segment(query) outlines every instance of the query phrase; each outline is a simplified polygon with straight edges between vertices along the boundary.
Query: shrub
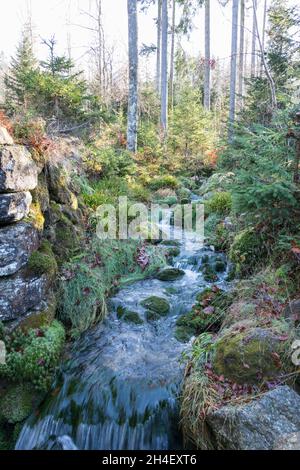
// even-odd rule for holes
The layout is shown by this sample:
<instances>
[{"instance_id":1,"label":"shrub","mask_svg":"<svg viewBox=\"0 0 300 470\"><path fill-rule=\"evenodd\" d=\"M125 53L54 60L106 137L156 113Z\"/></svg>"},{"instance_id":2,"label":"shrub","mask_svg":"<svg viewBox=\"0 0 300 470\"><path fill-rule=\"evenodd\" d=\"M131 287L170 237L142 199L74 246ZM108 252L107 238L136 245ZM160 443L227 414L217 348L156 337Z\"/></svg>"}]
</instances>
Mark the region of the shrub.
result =
<instances>
[{"instance_id":1,"label":"shrub","mask_svg":"<svg viewBox=\"0 0 300 470\"><path fill-rule=\"evenodd\" d=\"M162 176L154 178L148 183L148 185L150 189L155 191L160 189L167 188L176 189L179 185L179 183L177 179L173 176L169 175L164 175L166 176Z\"/></svg>"},{"instance_id":2,"label":"shrub","mask_svg":"<svg viewBox=\"0 0 300 470\"><path fill-rule=\"evenodd\" d=\"M266 252L266 248L263 237L252 228L247 228L241 232L236 235L231 246L229 256L231 261L235 263L237 272L242 276L247 274L251 274L255 269L264 259L265 262Z\"/></svg>"},{"instance_id":3,"label":"shrub","mask_svg":"<svg viewBox=\"0 0 300 470\"><path fill-rule=\"evenodd\" d=\"M123 177L133 173L134 169L134 163L131 154L125 150L121 149L115 149L112 147L102 148L98 148L95 146L88 146L88 152L85 158L85 162L89 171L93 173L98 173L104 178L119 177Z\"/></svg>"},{"instance_id":4,"label":"shrub","mask_svg":"<svg viewBox=\"0 0 300 470\"><path fill-rule=\"evenodd\" d=\"M230 213L232 204L231 194L228 192L216 192L205 204L205 210L208 215L212 213L215 213L224 216L228 215Z\"/></svg>"},{"instance_id":5,"label":"shrub","mask_svg":"<svg viewBox=\"0 0 300 470\"><path fill-rule=\"evenodd\" d=\"M64 346L65 338L65 331L61 323L54 321L50 326L39 329L33 329L27 332L17 329L11 336L6 338L7 357L5 365L0 365L0 376L5 377L11 380L26 381L32 384L37 390L42 392L47 391L51 383L55 369L57 365Z\"/></svg>"}]
</instances>

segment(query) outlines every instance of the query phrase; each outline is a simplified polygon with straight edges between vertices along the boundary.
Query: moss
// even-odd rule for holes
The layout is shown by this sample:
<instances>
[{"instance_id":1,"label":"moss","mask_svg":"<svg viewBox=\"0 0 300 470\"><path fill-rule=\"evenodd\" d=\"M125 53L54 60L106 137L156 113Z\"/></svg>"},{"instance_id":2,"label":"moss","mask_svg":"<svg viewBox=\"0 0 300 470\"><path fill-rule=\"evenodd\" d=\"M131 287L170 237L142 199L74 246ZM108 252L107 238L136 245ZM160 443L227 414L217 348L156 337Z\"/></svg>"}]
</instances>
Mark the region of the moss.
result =
<instances>
[{"instance_id":1,"label":"moss","mask_svg":"<svg viewBox=\"0 0 300 470\"><path fill-rule=\"evenodd\" d=\"M33 313L29 316L24 318L19 325L19 326L24 332L28 332L32 329L38 329L51 324L55 318L57 306L57 302L55 296L53 295L48 297L47 302L44 309Z\"/></svg>"},{"instance_id":2,"label":"moss","mask_svg":"<svg viewBox=\"0 0 300 470\"><path fill-rule=\"evenodd\" d=\"M145 317L148 322L156 321L159 320L162 316L157 312L148 310L147 312L146 310Z\"/></svg>"},{"instance_id":3,"label":"moss","mask_svg":"<svg viewBox=\"0 0 300 470\"><path fill-rule=\"evenodd\" d=\"M213 368L218 375L222 375L230 380L240 384L261 384L263 381L275 379L281 374L285 372L291 372L293 368L290 359L290 341L288 337L282 337L282 329L278 326L272 329L261 328L254 325L242 323L236 324L230 329L225 331L215 345L215 353L213 359Z\"/></svg>"},{"instance_id":4,"label":"moss","mask_svg":"<svg viewBox=\"0 0 300 470\"><path fill-rule=\"evenodd\" d=\"M230 213L232 205L232 201L231 194L228 192L216 192L210 199L205 202L205 213L208 215L215 213L224 216L228 215Z\"/></svg>"},{"instance_id":5,"label":"moss","mask_svg":"<svg viewBox=\"0 0 300 470\"><path fill-rule=\"evenodd\" d=\"M53 277L57 272L58 268L56 260L50 244L47 240L43 240L40 247L38 251L32 253L29 259L28 264L29 269L34 273L38 275L47 274Z\"/></svg>"},{"instance_id":6,"label":"moss","mask_svg":"<svg viewBox=\"0 0 300 470\"><path fill-rule=\"evenodd\" d=\"M175 257L179 256L180 252L180 248L173 246L175 247L172 247L168 248L167 253L168 256L171 257Z\"/></svg>"},{"instance_id":7,"label":"moss","mask_svg":"<svg viewBox=\"0 0 300 470\"><path fill-rule=\"evenodd\" d=\"M33 203L35 204L39 204L40 207L43 213L47 210L48 210L50 203L50 198L47 183L46 178L44 173L41 173L38 177L38 185L36 189L32 191Z\"/></svg>"},{"instance_id":8,"label":"moss","mask_svg":"<svg viewBox=\"0 0 300 470\"><path fill-rule=\"evenodd\" d=\"M8 339L6 343L7 350L6 365L0 365L0 376L12 380L18 380L27 382L33 385L39 391L44 391L48 390L52 380L54 372L62 352L65 340L65 331L61 323L54 321L50 326L35 330L35 329L25 332L20 328L14 331Z\"/></svg>"},{"instance_id":9,"label":"moss","mask_svg":"<svg viewBox=\"0 0 300 470\"><path fill-rule=\"evenodd\" d=\"M117 314L118 318L128 323L133 323L137 325L143 324L144 323L140 316L137 312L131 311L125 308L126 307L119 306L117 309Z\"/></svg>"},{"instance_id":10,"label":"moss","mask_svg":"<svg viewBox=\"0 0 300 470\"><path fill-rule=\"evenodd\" d=\"M0 427L0 451L6 451L11 450L12 446L11 441L10 434Z\"/></svg>"},{"instance_id":11,"label":"moss","mask_svg":"<svg viewBox=\"0 0 300 470\"><path fill-rule=\"evenodd\" d=\"M214 268L216 272L222 272L226 271L226 264L225 262L221 260L217 260L214 265Z\"/></svg>"},{"instance_id":12,"label":"moss","mask_svg":"<svg viewBox=\"0 0 300 470\"><path fill-rule=\"evenodd\" d=\"M185 272L184 271L177 268L167 268L157 274L156 278L161 281L174 281L184 276L185 274Z\"/></svg>"},{"instance_id":13,"label":"moss","mask_svg":"<svg viewBox=\"0 0 300 470\"><path fill-rule=\"evenodd\" d=\"M238 273L243 276L250 273L254 271L255 267L261 262L262 258L265 258L266 253L262 237L252 229L246 229L236 235L232 244L229 255L230 260L235 264Z\"/></svg>"},{"instance_id":14,"label":"moss","mask_svg":"<svg viewBox=\"0 0 300 470\"><path fill-rule=\"evenodd\" d=\"M193 335L194 336L195 335L195 331L194 328L192 328L184 326L180 326L176 328L175 333L175 337L177 340L178 341L182 343L186 343L189 342Z\"/></svg>"},{"instance_id":15,"label":"moss","mask_svg":"<svg viewBox=\"0 0 300 470\"><path fill-rule=\"evenodd\" d=\"M35 228L39 231L41 232L44 230L45 220L42 210L41 205L39 202L35 202L37 203L32 203L30 207L30 211L29 215L25 220L32 223Z\"/></svg>"},{"instance_id":16,"label":"moss","mask_svg":"<svg viewBox=\"0 0 300 470\"><path fill-rule=\"evenodd\" d=\"M161 316L165 316L169 313L170 309L170 305L168 301L166 299L154 296L153 296L146 299L141 302L141 305L148 310L156 313L160 315Z\"/></svg>"},{"instance_id":17,"label":"moss","mask_svg":"<svg viewBox=\"0 0 300 470\"><path fill-rule=\"evenodd\" d=\"M206 265L203 270L203 276L205 281L211 283L216 282L218 279L218 277L212 266L208 265Z\"/></svg>"},{"instance_id":18,"label":"moss","mask_svg":"<svg viewBox=\"0 0 300 470\"><path fill-rule=\"evenodd\" d=\"M17 385L11 385L0 402L0 412L6 421L10 424L14 424L19 423L23 421L29 416L32 411L34 404L37 400L37 396L33 389L33 387L27 384L19 384Z\"/></svg>"}]
</instances>

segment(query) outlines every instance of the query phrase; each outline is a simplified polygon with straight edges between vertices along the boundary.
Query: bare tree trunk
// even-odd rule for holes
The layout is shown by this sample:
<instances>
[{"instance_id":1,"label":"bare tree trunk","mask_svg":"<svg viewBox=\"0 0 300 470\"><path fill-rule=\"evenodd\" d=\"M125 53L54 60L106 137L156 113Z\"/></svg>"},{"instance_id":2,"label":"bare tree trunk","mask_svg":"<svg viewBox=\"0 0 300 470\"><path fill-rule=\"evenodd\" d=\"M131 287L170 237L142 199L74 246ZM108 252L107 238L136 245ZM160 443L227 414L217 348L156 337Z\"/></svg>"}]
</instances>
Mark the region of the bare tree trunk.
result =
<instances>
[{"instance_id":1,"label":"bare tree trunk","mask_svg":"<svg viewBox=\"0 0 300 470\"><path fill-rule=\"evenodd\" d=\"M168 0L162 0L162 39L161 62L161 126L163 130L165 139L167 135L168 123Z\"/></svg>"},{"instance_id":2,"label":"bare tree trunk","mask_svg":"<svg viewBox=\"0 0 300 470\"><path fill-rule=\"evenodd\" d=\"M161 69L161 28L162 16L161 18L162 10L162 0L158 0L158 7L157 28L157 46L156 67L156 87L158 95L160 95L160 89Z\"/></svg>"},{"instance_id":3,"label":"bare tree trunk","mask_svg":"<svg viewBox=\"0 0 300 470\"><path fill-rule=\"evenodd\" d=\"M265 58L263 47L260 35L258 28L257 12L256 7L256 0L252 0L253 2L254 15L255 23L257 31L257 36L259 44L263 64L267 78L269 83L271 95L271 99L272 109L276 109L277 107L277 103L276 92L275 83L272 76Z\"/></svg>"},{"instance_id":4,"label":"bare tree trunk","mask_svg":"<svg viewBox=\"0 0 300 470\"><path fill-rule=\"evenodd\" d=\"M245 65L244 57L244 53L245 31L245 0L241 0L240 23L240 37L239 60L239 83L238 88L240 107L241 109L243 106L244 83L244 63Z\"/></svg>"},{"instance_id":5,"label":"bare tree trunk","mask_svg":"<svg viewBox=\"0 0 300 470\"><path fill-rule=\"evenodd\" d=\"M233 128L235 120L236 102L236 89L237 67L237 57L238 23L238 12L239 0L233 0L232 13L232 28L231 51L231 65L230 88L230 99L229 122L229 141L232 141L234 129Z\"/></svg>"},{"instance_id":6,"label":"bare tree trunk","mask_svg":"<svg viewBox=\"0 0 300 470\"><path fill-rule=\"evenodd\" d=\"M264 9L262 33L262 46L263 54L265 54L265 37L266 29L267 11L267 0L265 0L264 3ZM261 58L260 70L260 74L262 77L264 67L263 62L263 58Z\"/></svg>"},{"instance_id":7,"label":"bare tree trunk","mask_svg":"<svg viewBox=\"0 0 300 470\"><path fill-rule=\"evenodd\" d=\"M171 108L173 111L174 103L174 70L175 50L175 30L176 10L176 0L173 0L172 22L172 30L171 49L170 70L170 81L169 85L170 93L170 100Z\"/></svg>"},{"instance_id":8,"label":"bare tree trunk","mask_svg":"<svg viewBox=\"0 0 300 470\"><path fill-rule=\"evenodd\" d=\"M211 99L211 69L210 58L211 60L210 53L211 55L210 48L210 0L205 0L205 65L204 88L204 108L210 111Z\"/></svg>"},{"instance_id":9,"label":"bare tree trunk","mask_svg":"<svg viewBox=\"0 0 300 470\"><path fill-rule=\"evenodd\" d=\"M129 86L128 109L128 118L127 141L127 149L132 152L136 152L137 148L137 131L138 109L138 33L137 10L137 0L127 0L128 18L128 33L129 55Z\"/></svg>"},{"instance_id":10,"label":"bare tree trunk","mask_svg":"<svg viewBox=\"0 0 300 470\"><path fill-rule=\"evenodd\" d=\"M252 41L251 70L251 77L255 77L256 73L256 49L257 29L255 18L256 11L257 5L257 0L253 0L253 15L252 34Z\"/></svg>"}]
</instances>

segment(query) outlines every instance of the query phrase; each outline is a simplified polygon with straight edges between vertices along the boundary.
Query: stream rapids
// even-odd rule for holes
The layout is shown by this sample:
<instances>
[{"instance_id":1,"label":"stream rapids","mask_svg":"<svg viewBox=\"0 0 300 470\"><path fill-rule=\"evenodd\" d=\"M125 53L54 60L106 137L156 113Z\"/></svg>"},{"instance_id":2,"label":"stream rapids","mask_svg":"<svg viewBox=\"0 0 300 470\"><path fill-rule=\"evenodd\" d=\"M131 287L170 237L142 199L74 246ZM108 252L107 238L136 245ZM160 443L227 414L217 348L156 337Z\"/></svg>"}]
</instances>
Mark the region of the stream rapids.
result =
<instances>
[{"instance_id":1,"label":"stream rapids","mask_svg":"<svg viewBox=\"0 0 300 470\"><path fill-rule=\"evenodd\" d=\"M179 406L179 398L184 369L183 353L190 349L191 344L183 344L177 341L174 336L177 318L190 310L195 301L196 295L211 284L204 281L200 268L202 254L214 255L213 250L199 245L193 234L185 233L180 248L180 255L173 261L173 265L185 271L185 276L173 282L164 282L154 279L139 281L122 289L110 301L109 314L104 322L81 336L73 345L68 358L62 365L53 386L38 411L29 418L22 429L16 446L16 450L166 450L182 450L184 446L180 431ZM138 312L144 320L145 310L139 303L152 295L166 298L171 306L170 313L156 322L145 322L141 325L129 324L117 318L116 310L119 305ZM225 272L215 284L226 289Z\"/></svg>"}]
</instances>

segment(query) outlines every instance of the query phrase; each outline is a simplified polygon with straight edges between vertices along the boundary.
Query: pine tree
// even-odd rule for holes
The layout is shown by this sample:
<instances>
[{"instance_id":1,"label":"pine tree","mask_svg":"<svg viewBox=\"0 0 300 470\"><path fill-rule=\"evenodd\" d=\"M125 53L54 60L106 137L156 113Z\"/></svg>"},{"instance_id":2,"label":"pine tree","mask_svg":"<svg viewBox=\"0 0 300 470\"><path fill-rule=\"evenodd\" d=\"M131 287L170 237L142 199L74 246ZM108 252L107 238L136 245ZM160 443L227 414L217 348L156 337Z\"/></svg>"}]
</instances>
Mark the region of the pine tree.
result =
<instances>
[{"instance_id":1,"label":"pine tree","mask_svg":"<svg viewBox=\"0 0 300 470\"><path fill-rule=\"evenodd\" d=\"M6 104L8 112L15 112L21 109L26 111L30 104L30 97L34 88L34 79L37 68L37 63L33 51L31 38L26 28L23 33L21 41L16 52L16 56L12 59L10 68L4 79L6 96Z\"/></svg>"}]
</instances>

